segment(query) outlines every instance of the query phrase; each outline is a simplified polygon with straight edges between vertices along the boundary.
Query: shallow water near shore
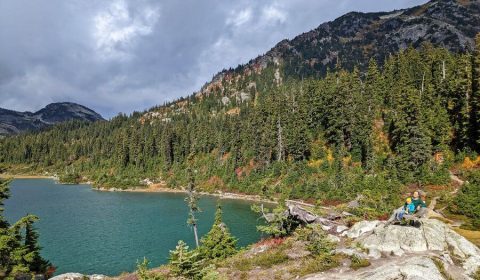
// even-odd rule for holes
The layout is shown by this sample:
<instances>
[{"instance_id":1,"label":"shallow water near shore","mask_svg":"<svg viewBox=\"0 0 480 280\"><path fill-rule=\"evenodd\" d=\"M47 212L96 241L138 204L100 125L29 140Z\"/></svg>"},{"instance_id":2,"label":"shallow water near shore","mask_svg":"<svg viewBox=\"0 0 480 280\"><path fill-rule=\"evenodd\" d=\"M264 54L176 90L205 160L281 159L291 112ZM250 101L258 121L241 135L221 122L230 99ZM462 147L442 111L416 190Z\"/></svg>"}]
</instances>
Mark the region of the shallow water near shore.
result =
<instances>
[{"instance_id":1,"label":"shallow water near shore","mask_svg":"<svg viewBox=\"0 0 480 280\"><path fill-rule=\"evenodd\" d=\"M50 179L14 179L10 185L12 197L6 201L5 214L9 222L13 222L29 212L41 217L36 226L40 234L40 243L43 248L42 255L51 261L57 268L56 274L68 272L78 272L86 274L104 274L114 276L126 271L135 270L137 260L142 260L144 256L148 258L154 267L166 263L168 258L169 250L173 249L179 239L185 240L192 248L194 244L193 233L186 223L188 209L184 201L185 194L171 193L150 193L100 192L92 190L89 185L61 185ZM215 208L218 201L222 205L225 221L241 247L259 241L260 235L256 230L256 226L259 222L258 215L249 210L252 202L246 201L221 199L214 197L202 196L199 204L202 211L199 215L199 234L203 235L209 230L213 222Z\"/></svg>"}]
</instances>

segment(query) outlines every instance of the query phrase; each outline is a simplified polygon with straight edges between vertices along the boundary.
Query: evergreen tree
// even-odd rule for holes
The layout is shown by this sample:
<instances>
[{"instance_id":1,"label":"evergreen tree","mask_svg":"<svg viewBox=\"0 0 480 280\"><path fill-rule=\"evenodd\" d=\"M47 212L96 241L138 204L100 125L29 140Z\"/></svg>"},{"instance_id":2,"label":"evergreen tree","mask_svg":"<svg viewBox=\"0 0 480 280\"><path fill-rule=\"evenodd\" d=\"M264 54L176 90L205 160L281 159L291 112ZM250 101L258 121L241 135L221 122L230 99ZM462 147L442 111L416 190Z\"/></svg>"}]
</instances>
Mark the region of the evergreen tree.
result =
<instances>
[{"instance_id":1,"label":"evergreen tree","mask_svg":"<svg viewBox=\"0 0 480 280\"><path fill-rule=\"evenodd\" d=\"M190 279L195 279L199 277L202 269L202 262L199 257L199 252L195 250L189 252L189 248L184 241L180 240L177 245L175 249L170 251L169 262L172 268L172 272L176 275L186 277Z\"/></svg>"},{"instance_id":2,"label":"evergreen tree","mask_svg":"<svg viewBox=\"0 0 480 280\"><path fill-rule=\"evenodd\" d=\"M200 211L200 208L198 206L198 196L195 189L195 181L194 177L193 172L189 167L187 170L189 181L187 189L188 193L187 197L185 199L189 208L189 217L187 221L188 224L193 228L196 245L198 247L199 247L199 243L197 227L197 223L198 221L196 217L196 213Z\"/></svg>"},{"instance_id":3,"label":"evergreen tree","mask_svg":"<svg viewBox=\"0 0 480 280\"><path fill-rule=\"evenodd\" d=\"M27 215L28 219L25 220L25 236L24 245L26 248L28 253L26 254L25 259L26 262L30 271L41 272L46 271L51 264L46 260L41 257L40 252L41 249L38 243L38 238L39 236L34 227L33 223L38 220L38 217L31 215Z\"/></svg>"},{"instance_id":4,"label":"evergreen tree","mask_svg":"<svg viewBox=\"0 0 480 280\"><path fill-rule=\"evenodd\" d=\"M472 77L472 130L473 141L475 144L475 150L478 151L480 150L480 89L480 33L475 36L475 51L473 56Z\"/></svg>"},{"instance_id":5,"label":"evergreen tree","mask_svg":"<svg viewBox=\"0 0 480 280\"><path fill-rule=\"evenodd\" d=\"M12 278L16 276L33 273L44 274L50 265L48 261L44 260L40 255L40 248L38 244L38 235L33 227L33 223L38 220L38 216L28 215L22 218L14 224L10 226L3 216L3 200L9 197L8 181L0 181L0 278Z\"/></svg>"},{"instance_id":6,"label":"evergreen tree","mask_svg":"<svg viewBox=\"0 0 480 280\"><path fill-rule=\"evenodd\" d=\"M202 258L210 260L217 259L223 259L236 253L236 248L237 240L230 234L229 230L226 225L222 221L222 211L220 206L218 205L216 210L214 223L211 229L201 240L201 246L199 247L199 251Z\"/></svg>"}]
</instances>

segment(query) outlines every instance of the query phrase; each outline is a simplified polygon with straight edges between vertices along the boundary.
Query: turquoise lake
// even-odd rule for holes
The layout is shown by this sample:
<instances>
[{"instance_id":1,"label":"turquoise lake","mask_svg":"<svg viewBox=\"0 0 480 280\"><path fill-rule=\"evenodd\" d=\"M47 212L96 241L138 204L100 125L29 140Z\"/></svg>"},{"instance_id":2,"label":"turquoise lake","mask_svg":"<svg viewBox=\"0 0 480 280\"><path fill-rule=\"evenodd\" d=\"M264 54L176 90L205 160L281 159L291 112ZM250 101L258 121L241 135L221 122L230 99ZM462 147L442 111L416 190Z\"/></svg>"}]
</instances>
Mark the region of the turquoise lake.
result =
<instances>
[{"instance_id":1,"label":"turquoise lake","mask_svg":"<svg viewBox=\"0 0 480 280\"><path fill-rule=\"evenodd\" d=\"M10 184L11 198L6 201L5 214L9 222L13 222L28 213L36 214L41 219L35 224L39 232L43 256L51 261L57 268L56 274L68 272L77 272L87 274L103 274L113 276L126 271L130 272L135 270L137 260L142 260L145 255L151 262L151 267L167 263L169 252L181 238L193 248L194 243L193 230L186 224L188 209L184 201L185 194L165 193L142 193L100 192L92 190L89 185L60 185L49 179L16 179ZM215 197L201 196L199 204L202 211L198 216L200 236L208 232L212 224L216 204L220 202L224 213L223 219L242 247L260 240L260 234L256 230L256 225L260 222L257 215L250 210L251 202L236 200L219 199Z\"/></svg>"}]
</instances>

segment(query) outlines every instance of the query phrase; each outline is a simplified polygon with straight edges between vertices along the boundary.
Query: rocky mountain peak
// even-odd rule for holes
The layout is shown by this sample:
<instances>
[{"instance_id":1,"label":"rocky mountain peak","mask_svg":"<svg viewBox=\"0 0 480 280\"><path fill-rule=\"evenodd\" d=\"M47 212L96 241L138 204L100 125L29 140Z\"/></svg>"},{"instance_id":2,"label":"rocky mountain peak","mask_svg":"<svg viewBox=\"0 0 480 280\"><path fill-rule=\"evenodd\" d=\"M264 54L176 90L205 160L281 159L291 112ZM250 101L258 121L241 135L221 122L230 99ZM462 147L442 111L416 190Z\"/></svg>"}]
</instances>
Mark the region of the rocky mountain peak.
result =
<instances>
[{"instance_id":1,"label":"rocky mountain peak","mask_svg":"<svg viewBox=\"0 0 480 280\"><path fill-rule=\"evenodd\" d=\"M52 103L36 112L19 112L0 108L0 135L12 135L27 131L34 131L59 123L71 120L83 120L91 122L99 120L103 120L102 116L94 111L84 106L75 103L67 102L62 102L58 103Z\"/></svg>"}]
</instances>

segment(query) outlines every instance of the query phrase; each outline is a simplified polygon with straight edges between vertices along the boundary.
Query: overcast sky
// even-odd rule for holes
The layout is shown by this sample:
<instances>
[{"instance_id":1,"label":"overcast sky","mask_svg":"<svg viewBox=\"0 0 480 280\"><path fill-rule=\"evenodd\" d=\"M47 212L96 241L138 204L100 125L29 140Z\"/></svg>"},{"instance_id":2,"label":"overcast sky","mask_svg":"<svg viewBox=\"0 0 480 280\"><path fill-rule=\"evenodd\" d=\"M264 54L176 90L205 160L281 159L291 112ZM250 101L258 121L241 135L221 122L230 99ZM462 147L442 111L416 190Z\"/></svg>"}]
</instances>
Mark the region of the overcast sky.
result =
<instances>
[{"instance_id":1,"label":"overcast sky","mask_svg":"<svg viewBox=\"0 0 480 280\"><path fill-rule=\"evenodd\" d=\"M140 111L179 97L188 95L197 90L218 71L244 63L268 50L281 40L286 38L290 39L303 32L308 31L349 11L387 11L422 4L426 0L280 0L238 0L232 1L210 0L121 0L105 1L83 0L0 0L0 107L22 111L35 111L52 102L70 101L85 105L110 118L120 112L130 113L135 110Z\"/></svg>"}]
</instances>

